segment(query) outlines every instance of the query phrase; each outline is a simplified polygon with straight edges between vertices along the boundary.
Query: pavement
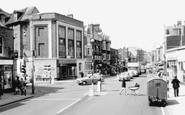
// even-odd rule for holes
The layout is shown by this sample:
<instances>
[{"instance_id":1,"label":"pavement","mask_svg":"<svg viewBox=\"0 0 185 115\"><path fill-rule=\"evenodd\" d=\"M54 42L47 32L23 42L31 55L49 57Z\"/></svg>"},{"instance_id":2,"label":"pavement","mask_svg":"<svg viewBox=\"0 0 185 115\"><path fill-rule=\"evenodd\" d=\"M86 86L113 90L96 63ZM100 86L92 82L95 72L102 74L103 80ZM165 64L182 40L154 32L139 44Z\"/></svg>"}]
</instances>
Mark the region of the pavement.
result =
<instances>
[{"instance_id":1,"label":"pavement","mask_svg":"<svg viewBox=\"0 0 185 115\"><path fill-rule=\"evenodd\" d=\"M1 107L14 103L25 100L30 98L37 97L39 95L41 95L41 93L45 93L45 90L36 89L34 94L32 94L32 84L27 84L27 88L26 92L27 90L26 96L22 95L21 95L20 91L18 94L14 95L14 92L4 93L0 98L0 107ZM40 86L47 86L49 85L54 87L55 86L59 83L64 82L74 82L74 80L65 80L63 81L57 81L53 84L51 84L48 82L37 82L35 85L35 87Z\"/></svg>"},{"instance_id":2,"label":"pavement","mask_svg":"<svg viewBox=\"0 0 185 115\"><path fill-rule=\"evenodd\" d=\"M179 97L174 97L172 85L169 86L169 96L167 100L167 106L165 108L167 112L166 112L162 115L185 115L184 106L185 108L185 84L183 83L180 84L179 93ZM0 98L0 107L1 107L14 103L24 100L31 98L32 98L37 95L38 95L38 93L32 94L32 89L31 85L28 85L27 88L27 95L25 96L20 95L20 93L16 95L15 96L13 92L11 93L4 93ZM36 84L34 85L41 86L45 86L49 84L43 83L38 83L40 84ZM74 80L66 80L68 81L63 81L66 82L74 82ZM106 95L104 93L106 93L105 91L102 95ZM54 83L57 84L57 82Z\"/></svg>"},{"instance_id":3,"label":"pavement","mask_svg":"<svg viewBox=\"0 0 185 115\"><path fill-rule=\"evenodd\" d=\"M34 97L35 94L32 94L32 90L30 86L28 86L27 89L27 95L25 96L21 95L20 92L18 94L14 95L14 92L6 93L3 94L0 98L0 107L8 105L16 102L28 99Z\"/></svg>"},{"instance_id":4,"label":"pavement","mask_svg":"<svg viewBox=\"0 0 185 115\"><path fill-rule=\"evenodd\" d=\"M167 107L167 113L168 111L167 115L185 115L184 106L185 108L185 84L183 83L180 84L179 93L179 97L174 97L174 91L172 87L172 85L170 85L169 90L169 98L167 100L167 104L166 109Z\"/></svg>"}]
</instances>

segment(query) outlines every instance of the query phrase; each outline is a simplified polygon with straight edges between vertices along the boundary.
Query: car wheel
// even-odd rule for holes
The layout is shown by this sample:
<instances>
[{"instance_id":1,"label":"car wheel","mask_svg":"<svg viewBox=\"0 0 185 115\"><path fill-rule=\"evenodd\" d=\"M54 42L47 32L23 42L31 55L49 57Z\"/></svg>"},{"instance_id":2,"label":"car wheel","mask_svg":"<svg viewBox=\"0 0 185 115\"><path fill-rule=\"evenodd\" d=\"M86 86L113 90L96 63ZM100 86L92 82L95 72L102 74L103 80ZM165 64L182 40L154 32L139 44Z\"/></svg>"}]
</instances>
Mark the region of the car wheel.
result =
<instances>
[{"instance_id":1,"label":"car wheel","mask_svg":"<svg viewBox=\"0 0 185 115\"><path fill-rule=\"evenodd\" d=\"M84 81L83 80L82 85L86 85L87 83L88 82Z\"/></svg>"}]
</instances>

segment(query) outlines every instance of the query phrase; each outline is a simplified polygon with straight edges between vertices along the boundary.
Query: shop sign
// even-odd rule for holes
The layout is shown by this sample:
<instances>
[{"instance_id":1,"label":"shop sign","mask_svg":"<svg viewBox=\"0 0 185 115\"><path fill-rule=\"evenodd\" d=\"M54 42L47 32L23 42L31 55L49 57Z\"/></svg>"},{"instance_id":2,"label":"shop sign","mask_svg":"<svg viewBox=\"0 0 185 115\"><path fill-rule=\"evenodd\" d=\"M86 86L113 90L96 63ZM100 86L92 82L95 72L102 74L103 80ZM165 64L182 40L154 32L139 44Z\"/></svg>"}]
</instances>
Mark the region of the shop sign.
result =
<instances>
[{"instance_id":1,"label":"shop sign","mask_svg":"<svg viewBox=\"0 0 185 115\"><path fill-rule=\"evenodd\" d=\"M59 60L59 64L72 64L76 63L76 60Z\"/></svg>"},{"instance_id":2,"label":"shop sign","mask_svg":"<svg viewBox=\"0 0 185 115\"><path fill-rule=\"evenodd\" d=\"M180 52L179 50L177 54L178 60L179 62L184 61L185 61L185 59L183 54L185 54L185 50L180 50Z\"/></svg>"},{"instance_id":3,"label":"shop sign","mask_svg":"<svg viewBox=\"0 0 185 115\"><path fill-rule=\"evenodd\" d=\"M0 60L0 65L13 65L13 60Z\"/></svg>"},{"instance_id":4,"label":"shop sign","mask_svg":"<svg viewBox=\"0 0 185 115\"><path fill-rule=\"evenodd\" d=\"M166 59L169 60L177 60L177 53L175 52L170 52L172 53L167 53L166 55Z\"/></svg>"}]
</instances>

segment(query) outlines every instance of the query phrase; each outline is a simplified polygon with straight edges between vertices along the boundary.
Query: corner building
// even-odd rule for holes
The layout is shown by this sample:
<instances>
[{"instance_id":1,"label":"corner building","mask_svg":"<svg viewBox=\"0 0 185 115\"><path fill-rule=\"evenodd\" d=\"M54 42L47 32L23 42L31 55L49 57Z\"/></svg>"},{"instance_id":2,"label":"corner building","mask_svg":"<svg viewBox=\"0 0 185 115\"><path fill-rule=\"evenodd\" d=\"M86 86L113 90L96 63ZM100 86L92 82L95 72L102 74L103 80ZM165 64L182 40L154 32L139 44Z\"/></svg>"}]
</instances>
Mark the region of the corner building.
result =
<instances>
[{"instance_id":1,"label":"corner building","mask_svg":"<svg viewBox=\"0 0 185 115\"><path fill-rule=\"evenodd\" d=\"M7 22L7 26L14 30L14 45L15 49L14 50L18 52L16 71L16 75L21 76L22 74L20 69L22 61L26 61L26 74L28 75L28 79L32 79L32 74L34 74L34 79L37 83L37 81L47 81L53 79L59 80L78 77L80 72L83 71L85 62L83 56L83 36L84 32L83 28L84 26L82 21L77 20L72 17L70 17L56 13L39 13L36 7L28 7L21 10L17 10L13 12L11 17L9 21ZM33 68L33 73L31 72Z\"/></svg>"},{"instance_id":2,"label":"corner building","mask_svg":"<svg viewBox=\"0 0 185 115\"><path fill-rule=\"evenodd\" d=\"M34 60L35 72L34 71L35 79L36 81L41 80L41 81L52 77L59 80L64 79L70 78L74 78L79 76L80 71L82 71L85 63L85 61L83 58L83 50L82 52L83 46L83 22L75 19L71 17L69 17L56 13L44 13L32 17L30 20L30 32L31 50L35 52L35 56L33 60ZM43 69L46 65L50 65L50 70L48 71Z\"/></svg>"}]
</instances>

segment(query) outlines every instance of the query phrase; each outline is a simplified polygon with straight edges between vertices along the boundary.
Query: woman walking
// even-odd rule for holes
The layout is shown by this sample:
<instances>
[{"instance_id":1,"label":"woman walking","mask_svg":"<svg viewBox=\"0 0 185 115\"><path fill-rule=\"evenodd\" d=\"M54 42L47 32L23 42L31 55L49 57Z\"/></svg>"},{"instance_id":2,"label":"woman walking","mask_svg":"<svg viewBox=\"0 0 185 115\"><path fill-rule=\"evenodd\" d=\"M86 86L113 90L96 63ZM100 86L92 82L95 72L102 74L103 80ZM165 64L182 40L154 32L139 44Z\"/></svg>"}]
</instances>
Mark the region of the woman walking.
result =
<instances>
[{"instance_id":1,"label":"woman walking","mask_svg":"<svg viewBox=\"0 0 185 115\"><path fill-rule=\"evenodd\" d=\"M122 80L122 87L119 94L121 95L123 90L124 90L125 95L126 93L126 82L124 78Z\"/></svg>"}]
</instances>

